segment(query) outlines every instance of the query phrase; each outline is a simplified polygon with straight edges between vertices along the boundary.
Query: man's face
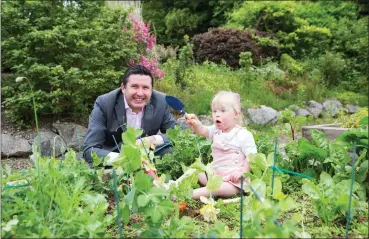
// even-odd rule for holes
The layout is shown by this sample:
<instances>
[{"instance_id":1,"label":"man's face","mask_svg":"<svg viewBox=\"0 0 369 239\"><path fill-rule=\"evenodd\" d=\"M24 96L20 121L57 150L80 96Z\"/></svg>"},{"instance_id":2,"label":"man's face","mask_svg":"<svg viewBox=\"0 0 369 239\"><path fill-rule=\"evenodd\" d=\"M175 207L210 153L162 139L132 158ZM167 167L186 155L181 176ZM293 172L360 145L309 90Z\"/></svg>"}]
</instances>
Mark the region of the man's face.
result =
<instances>
[{"instance_id":1,"label":"man's face","mask_svg":"<svg viewBox=\"0 0 369 239\"><path fill-rule=\"evenodd\" d=\"M124 94L127 101L127 103L132 110L132 111L137 113L142 110L144 106L148 103L151 97L152 93L152 80L150 76L144 75L130 75L128 79L126 87L125 88L122 82L121 87L123 94Z\"/></svg>"}]
</instances>

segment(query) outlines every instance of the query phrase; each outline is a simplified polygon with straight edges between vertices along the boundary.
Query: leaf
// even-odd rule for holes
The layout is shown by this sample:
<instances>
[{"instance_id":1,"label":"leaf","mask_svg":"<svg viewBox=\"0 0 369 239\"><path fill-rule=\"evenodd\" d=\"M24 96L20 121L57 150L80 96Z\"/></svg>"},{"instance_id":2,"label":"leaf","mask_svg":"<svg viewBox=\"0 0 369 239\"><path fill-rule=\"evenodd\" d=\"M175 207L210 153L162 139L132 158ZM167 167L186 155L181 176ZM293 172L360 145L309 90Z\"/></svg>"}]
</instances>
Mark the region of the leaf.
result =
<instances>
[{"instance_id":1,"label":"leaf","mask_svg":"<svg viewBox=\"0 0 369 239\"><path fill-rule=\"evenodd\" d=\"M206 170L206 166L201 162L201 158L199 157L198 159L197 157L195 163L191 164L189 167L194 169L199 170L203 172L207 171Z\"/></svg>"},{"instance_id":2,"label":"leaf","mask_svg":"<svg viewBox=\"0 0 369 239\"><path fill-rule=\"evenodd\" d=\"M164 200L160 202L158 206L158 210L164 215L168 215L172 213L173 211L174 206L174 202L173 202L170 200Z\"/></svg>"},{"instance_id":3,"label":"leaf","mask_svg":"<svg viewBox=\"0 0 369 239\"><path fill-rule=\"evenodd\" d=\"M314 145L325 150L327 150L330 142L328 141L330 140L326 139L324 133L322 131L314 129L312 129L311 132L311 137Z\"/></svg>"},{"instance_id":4,"label":"leaf","mask_svg":"<svg viewBox=\"0 0 369 239\"><path fill-rule=\"evenodd\" d=\"M124 161L124 157L121 153L119 156L111 160L110 159L105 162L110 165L111 165L115 168L123 167L122 166Z\"/></svg>"},{"instance_id":5,"label":"leaf","mask_svg":"<svg viewBox=\"0 0 369 239\"><path fill-rule=\"evenodd\" d=\"M362 162L360 166L356 177L356 181L361 183L364 182L368 174L368 160L366 160Z\"/></svg>"},{"instance_id":6,"label":"leaf","mask_svg":"<svg viewBox=\"0 0 369 239\"><path fill-rule=\"evenodd\" d=\"M164 200L159 203L153 203L150 207L146 207L144 211L145 214L149 216L150 216L151 220L153 223L157 223L159 220L163 218L163 216L167 215L173 212L174 204L172 201L168 200Z\"/></svg>"},{"instance_id":7,"label":"leaf","mask_svg":"<svg viewBox=\"0 0 369 239\"><path fill-rule=\"evenodd\" d=\"M150 200L150 199L149 195L145 194L140 194L142 195L139 195L137 199L137 203L138 207L145 207L148 203Z\"/></svg>"},{"instance_id":8,"label":"leaf","mask_svg":"<svg viewBox=\"0 0 369 239\"><path fill-rule=\"evenodd\" d=\"M134 183L137 191L144 191L148 189L152 186L153 178L150 176L146 174L145 174L143 170L140 170L135 176L135 181Z\"/></svg>"},{"instance_id":9,"label":"leaf","mask_svg":"<svg viewBox=\"0 0 369 239\"><path fill-rule=\"evenodd\" d=\"M266 186L265 182L264 182L260 179L256 179L258 180L255 180L251 182L251 186L254 188L261 200L262 201L264 201L266 194Z\"/></svg>"},{"instance_id":10,"label":"leaf","mask_svg":"<svg viewBox=\"0 0 369 239\"><path fill-rule=\"evenodd\" d=\"M314 199L318 199L322 196L321 195L319 188L315 185L309 180L304 178L302 181L304 184L302 186L302 191L312 198Z\"/></svg>"},{"instance_id":11,"label":"leaf","mask_svg":"<svg viewBox=\"0 0 369 239\"><path fill-rule=\"evenodd\" d=\"M218 189L219 189L223 182L223 181L222 177L217 175L211 174L209 175L208 173L208 182L206 186L206 188L210 191L214 191Z\"/></svg>"},{"instance_id":12,"label":"leaf","mask_svg":"<svg viewBox=\"0 0 369 239\"><path fill-rule=\"evenodd\" d=\"M264 154L260 154L256 155L254 162L262 171L266 171L267 170L269 165L268 164L266 157Z\"/></svg>"},{"instance_id":13,"label":"leaf","mask_svg":"<svg viewBox=\"0 0 369 239\"><path fill-rule=\"evenodd\" d=\"M124 145L136 145L136 140L138 136L142 135L143 130L141 129L135 129L132 127L128 126L126 131L122 134L122 139L124 143Z\"/></svg>"},{"instance_id":14,"label":"leaf","mask_svg":"<svg viewBox=\"0 0 369 239\"><path fill-rule=\"evenodd\" d=\"M293 209L297 207L296 203L295 202L292 198L288 197L285 199L283 199L279 201L279 207L282 212L285 212Z\"/></svg>"},{"instance_id":15,"label":"leaf","mask_svg":"<svg viewBox=\"0 0 369 239\"><path fill-rule=\"evenodd\" d=\"M165 197L169 194L168 193L165 189L157 187L153 187L149 189L148 193L153 197Z\"/></svg>"},{"instance_id":16,"label":"leaf","mask_svg":"<svg viewBox=\"0 0 369 239\"><path fill-rule=\"evenodd\" d=\"M367 126L368 124L368 116L364 116L361 120L360 118L359 125L362 126Z\"/></svg>"},{"instance_id":17,"label":"leaf","mask_svg":"<svg viewBox=\"0 0 369 239\"><path fill-rule=\"evenodd\" d=\"M294 213L291 218L293 221L297 222L301 222L303 219L304 218L302 214L300 213Z\"/></svg>"},{"instance_id":18,"label":"leaf","mask_svg":"<svg viewBox=\"0 0 369 239\"><path fill-rule=\"evenodd\" d=\"M130 212L129 205L125 204L124 205L122 209L121 207L121 216L124 224L127 225L129 223L130 219Z\"/></svg>"},{"instance_id":19,"label":"leaf","mask_svg":"<svg viewBox=\"0 0 369 239\"><path fill-rule=\"evenodd\" d=\"M320 176L320 179L319 186L322 187L324 194L330 194L332 191L335 185L334 181L331 176L327 173L326 172L322 172Z\"/></svg>"},{"instance_id":20,"label":"leaf","mask_svg":"<svg viewBox=\"0 0 369 239\"><path fill-rule=\"evenodd\" d=\"M125 196L123 199L124 202L129 205L133 205L134 198L136 190L134 183L131 189L131 191L128 191L130 192L126 195Z\"/></svg>"},{"instance_id":21,"label":"leaf","mask_svg":"<svg viewBox=\"0 0 369 239\"><path fill-rule=\"evenodd\" d=\"M92 155L93 162L93 166L96 167L100 165L103 159L103 158L98 156L95 152L92 152L91 157Z\"/></svg>"},{"instance_id":22,"label":"leaf","mask_svg":"<svg viewBox=\"0 0 369 239\"><path fill-rule=\"evenodd\" d=\"M274 185L273 194L273 198L279 200L285 198L286 196L282 191L282 184L279 178L274 178Z\"/></svg>"},{"instance_id":23,"label":"leaf","mask_svg":"<svg viewBox=\"0 0 369 239\"><path fill-rule=\"evenodd\" d=\"M93 221L93 222L87 225L86 229L90 232L95 232L96 230L97 229L102 226L102 223L99 221Z\"/></svg>"},{"instance_id":24,"label":"leaf","mask_svg":"<svg viewBox=\"0 0 369 239\"><path fill-rule=\"evenodd\" d=\"M99 206L98 205L98 204L102 204L108 206L108 203L104 195L95 193L86 193L88 194L84 194L82 201L86 203L87 206L91 208L91 211L93 211L95 207Z\"/></svg>"},{"instance_id":25,"label":"leaf","mask_svg":"<svg viewBox=\"0 0 369 239\"><path fill-rule=\"evenodd\" d=\"M123 148L123 155L124 153L123 162L123 168L126 173L130 174L140 168L141 166L140 151L136 148L130 145L125 145L121 148Z\"/></svg>"}]
</instances>

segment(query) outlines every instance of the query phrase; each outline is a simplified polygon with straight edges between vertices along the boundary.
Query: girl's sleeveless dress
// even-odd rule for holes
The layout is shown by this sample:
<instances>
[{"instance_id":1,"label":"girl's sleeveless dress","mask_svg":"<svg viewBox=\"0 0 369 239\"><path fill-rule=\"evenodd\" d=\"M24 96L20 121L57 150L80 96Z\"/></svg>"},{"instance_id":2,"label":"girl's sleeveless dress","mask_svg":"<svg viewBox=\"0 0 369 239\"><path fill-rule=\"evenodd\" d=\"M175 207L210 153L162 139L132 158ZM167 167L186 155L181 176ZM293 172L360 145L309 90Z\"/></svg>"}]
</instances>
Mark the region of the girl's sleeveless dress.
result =
<instances>
[{"instance_id":1,"label":"girl's sleeveless dress","mask_svg":"<svg viewBox=\"0 0 369 239\"><path fill-rule=\"evenodd\" d=\"M232 133L230 137L218 130L216 130L213 136L212 152L213 160L212 165L214 170L214 174L218 175L223 177L223 181L227 182L233 185L238 188L241 188L241 181L234 183L230 181L230 177L234 172L239 171L244 173L249 171L249 160L245 154L244 154L239 146L229 143L241 130L245 130L241 126L237 126L229 132ZM245 179L243 183L243 190L249 181Z\"/></svg>"}]
</instances>

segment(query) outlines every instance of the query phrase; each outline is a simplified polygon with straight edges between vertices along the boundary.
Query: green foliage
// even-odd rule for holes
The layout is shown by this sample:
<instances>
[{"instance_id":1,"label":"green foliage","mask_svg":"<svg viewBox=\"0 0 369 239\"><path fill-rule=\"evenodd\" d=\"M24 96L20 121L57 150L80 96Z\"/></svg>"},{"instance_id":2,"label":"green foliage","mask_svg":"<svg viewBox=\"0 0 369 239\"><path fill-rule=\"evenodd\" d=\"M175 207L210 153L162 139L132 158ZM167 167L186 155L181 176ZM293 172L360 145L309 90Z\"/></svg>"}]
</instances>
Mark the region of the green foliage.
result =
<instances>
[{"instance_id":1,"label":"green foliage","mask_svg":"<svg viewBox=\"0 0 369 239\"><path fill-rule=\"evenodd\" d=\"M160 44L171 45L184 45L186 44L183 38L186 35L192 36L199 33L206 32L208 28L220 26L226 22L226 14L241 2L241 0L231 1L218 1L202 0L190 2L186 2L178 0L171 1L161 0L147 0L142 2L142 14L145 21L151 21L154 25L158 41Z\"/></svg>"},{"instance_id":2,"label":"green foliage","mask_svg":"<svg viewBox=\"0 0 369 239\"><path fill-rule=\"evenodd\" d=\"M153 53L152 54L157 58L159 62L163 63L169 60L170 59L176 59L177 49L178 51L178 45L177 47L173 47L171 46L165 47L164 45L156 44L153 49Z\"/></svg>"},{"instance_id":3,"label":"green foliage","mask_svg":"<svg viewBox=\"0 0 369 239\"><path fill-rule=\"evenodd\" d=\"M366 106L368 105L368 97L367 95L359 94L354 92L348 91L344 91L346 92L338 92L335 94L335 98L344 104L349 104L353 105Z\"/></svg>"},{"instance_id":4,"label":"green foliage","mask_svg":"<svg viewBox=\"0 0 369 239\"><path fill-rule=\"evenodd\" d=\"M336 86L339 84L342 79L343 74L342 74L345 70L345 60L343 59L341 54L337 53L326 52L326 54L320 57L319 61L320 67L323 77L323 82L327 84L329 87Z\"/></svg>"},{"instance_id":5,"label":"green foliage","mask_svg":"<svg viewBox=\"0 0 369 239\"><path fill-rule=\"evenodd\" d=\"M187 34L186 36L185 34L184 39L186 45L181 48L179 52L178 61L178 65L174 72L175 76L175 83L179 85L183 90L188 84L186 81L192 73L191 70L190 65L191 67L194 63L193 52L193 44L189 42L189 38Z\"/></svg>"},{"instance_id":6,"label":"green foliage","mask_svg":"<svg viewBox=\"0 0 369 239\"><path fill-rule=\"evenodd\" d=\"M285 124L285 128L291 132L292 140L295 140L295 133L298 129L299 131L305 123L312 120L312 117L297 116L293 116L293 111L287 108L279 113L281 114L278 116L278 120Z\"/></svg>"},{"instance_id":7,"label":"green foliage","mask_svg":"<svg viewBox=\"0 0 369 239\"><path fill-rule=\"evenodd\" d=\"M2 237L48 237L52 238L61 237L107 237L106 228L112 225L114 218L112 215L105 215L108 208L108 203L104 193L106 188L102 183L103 170L93 170L88 168L87 164L76 159L76 153L73 151L68 151L63 161L52 159L42 158L38 158L38 167L26 170L23 174L12 173L8 170L8 174L3 174L2 187L2 225L7 225L7 227L2 226ZM24 181L29 183L28 187L6 189L5 186L17 181Z\"/></svg>"},{"instance_id":8,"label":"green foliage","mask_svg":"<svg viewBox=\"0 0 369 239\"><path fill-rule=\"evenodd\" d=\"M204 162L209 162L210 158L211 142L202 137L192 133L190 129L182 130L178 125L173 129L167 130L167 134L169 138L174 144L173 149L173 153L164 155L161 159L157 158L155 161L157 168L158 172L166 174L168 179L176 179L180 177L183 173L182 164L187 167L194 163L195 158L199 157L199 149L201 153L200 157L202 157ZM195 137L197 138L195 141Z\"/></svg>"},{"instance_id":9,"label":"green foliage","mask_svg":"<svg viewBox=\"0 0 369 239\"><path fill-rule=\"evenodd\" d=\"M357 92L364 92L363 89L367 89L367 71L368 33L367 28L368 22L368 18L359 15L359 8L357 4L353 2L327 1L301 1L289 2L245 1L240 7L233 10L228 16L228 20L226 26L244 29L254 29L274 34L276 38L275 41L282 53L286 53L297 60L321 56L323 51L333 52L321 58L321 62L311 68L317 68L322 72L323 78L323 82L329 85L330 87L339 85L345 89ZM303 69L310 74L309 69Z\"/></svg>"},{"instance_id":10,"label":"green foliage","mask_svg":"<svg viewBox=\"0 0 369 239\"><path fill-rule=\"evenodd\" d=\"M2 87L5 110L9 119L20 124L32 119L32 92L26 81L15 85L13 80L18 76L27 77L32 85L39 115L58 114L68 114L81 115L86 113L96 97L101 94L113 89L119 84L119 79L130 58L135 58L136 43L132 41L128 33L121 30L126 24L126 13L121 10L110 10L104 6L104 2L78 1L65 2L66 1L6 1L2 6L2 66L3 71L12 73L14 78L9 81L5 81Z\"/></svg>"},{"instance_id":11,"label":"green foliage","mask_svg":"<svg viewBox=\"0 0 369 239\"><path fill-rule=\"evenodd\" d=\"M188 8L178 9L175 8L169 12L168 12L164 19L166 28L165 33L166 37L170 39L177 39L180 41L171 42L176 44L187 43L182 40L179 40L187 34L193 34L196 29L202 24L204 23L204 19L205 15L194 13Z\"/></svg>"},{"instance_id":12,"label":"green foliage","mask_svg":"<svg viewBox=\"0 0 369 239\"><path fill-rule=\"evenodd\" d=\"M312 181L305 179L302 180L304 184L303 184L302 188L303 192L310 196L314 201L315 205L318 215L322 221L326 224L331 223L336 220L343 219L346 217L346 213L348 209L348 204L351 180L345 180L335 183L331 176L324 172L320 176L320 180L318 185L314 184ZM354 196L352 197L351 212L351 217L354 217L358 209L357 207L359 200ZM359 188L359 184L356 182L354 182L353 193L355 194Z\"/></svg>"},{"instance_id":13,"label":"green foliage","mask_svg":"<svg viewBox=\"0 0 369 239\"><path fill-rule=\"evenodd\" d=\"M293 74L298 75L302 74L304 70L302 66L295 60L292 57L285 53L284 55L283 53L280 59L280 63L281 67L284 71L289 72Z\"/></svg>"},{"instance_id":14,"label":"green foliage","mask_svg":"<svg viewBox=\"0 0 369 239\"><path fill-rule=\"evenodd\" d=\"M341 127L346 128L359 128L359 122L366 116L367 118L368 114L368 107L364 107L360 109L359 109L356 113L350 116L347 121L343 123Z\"/></svg>"}]
</instances>

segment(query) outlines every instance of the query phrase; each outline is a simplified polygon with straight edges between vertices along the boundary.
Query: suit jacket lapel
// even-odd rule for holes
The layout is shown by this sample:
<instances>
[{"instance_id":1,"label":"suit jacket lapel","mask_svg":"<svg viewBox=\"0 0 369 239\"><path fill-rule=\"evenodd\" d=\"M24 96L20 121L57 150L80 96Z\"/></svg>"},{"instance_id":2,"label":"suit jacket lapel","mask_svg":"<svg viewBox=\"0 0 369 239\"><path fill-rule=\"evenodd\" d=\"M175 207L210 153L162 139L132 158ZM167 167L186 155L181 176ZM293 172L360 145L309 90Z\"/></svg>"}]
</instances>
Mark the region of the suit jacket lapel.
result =
<instances>
[{"instance_id":1,"label":"suit jacket lapel","mask_svg":"<svg viewBox=\"0 0 369 239\"><path fill-rule=\"evenodd\" d=\"M146 105L144 112L144 114L142 122L142 127L144 131L142 136L144 136L148 134L149 133L150 125L150 121L152 121L153 120L154 108L152 104L151 105L151 101L150 103Z\"/></svg>"},{"instance_id":2,"label":"suit jacket lapel","mask_svg":"<svg viewBox=\"0 0 369 239\"><path fill-rule=\"evenodd\" d=\"M126 129L127 120L126 117L126 112L125 107L124 96L122 93L117 97L117 101L115 103L115 111L118 122L118 127L124 126L122 128L123 131L127 130Z\"/></svg>"}]
</instances>

